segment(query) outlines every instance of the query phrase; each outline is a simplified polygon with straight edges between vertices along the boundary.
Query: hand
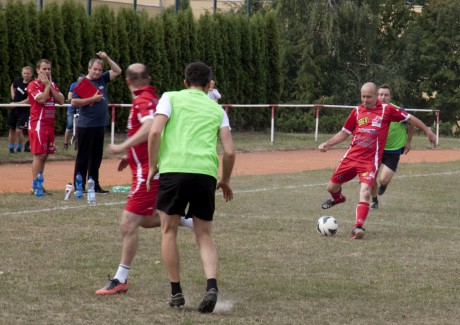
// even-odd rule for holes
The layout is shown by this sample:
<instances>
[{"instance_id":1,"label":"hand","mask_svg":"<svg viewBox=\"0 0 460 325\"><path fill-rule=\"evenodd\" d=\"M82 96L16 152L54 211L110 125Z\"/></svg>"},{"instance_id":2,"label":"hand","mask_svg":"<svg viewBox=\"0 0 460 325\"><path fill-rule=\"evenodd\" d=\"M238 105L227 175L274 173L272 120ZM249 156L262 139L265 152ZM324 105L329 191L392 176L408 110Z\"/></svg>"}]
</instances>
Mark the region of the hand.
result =
<instances>
[{"instance_id":1,"label":"hand","mask_svg":"<svg viewBox=\"0 0 460 325\"><path fill-rule=\"evenodd\" d=\"M45 87L50 84L50 81L45 73L41 72L38 73L38 78L40 81Z\"/></svg>"},{"instance_id":2,"label":"hand","mask_svg":"<svg viewBox=\"0 0 460 325\"><path fill-rule=\"evenodd\" d=\"M436 136L431 130L430 128L427 133L427 135L429 142L435 146L436 146Z\"/></svg>"},{"instance_id":3,"label":"hand","mask_svg":"<svg viewBox=\"0 0 460 325\"><path fill-rule=\"evenodd\" d=\"M147 189L147 191L150 191L150 185L152 181L153 180L155 175L159 172L157 164L155 168L150 167L146 183Z\"/></svg>"},{"instance_id":4,"label":"hand","mask_svg":"<svg viewBox=\"0 0 460 325\"><path fill-rule=\"evenodd\" d=\"M91 102L99 102L104 98L102 93L99 92L99 91L92 97L91 98Z\"/></svg>"},{"instance_id":5,"label":"hand","mask_svg":"<svg viewBox=\"0 0 460 325\"><path fill-rule=\"evenodd\" d=\"M128 165L129 164L126 156L124 156L120 158L120 160L117 170L120 172L124 170Z\"/></svg>"},{"instance_id":6,"label":"hand","mask_svg":"<svg viewBox=\"0 0 460 325\"><path fill-rule=\"evenodd\" d=\"M233 198L233 193L232 189L229 184L223 182L219 180L216 186L216 189L222 189L223 193L223 196L226 202L231 201Z\"/></svg>"},{"instance_id":7,"label":"hand","mask_svg":"<svg viewBox=\"0 0 460 325\"><path fill-rule=\"evenodd\" d=\"M104 60L106 60L108 56L106 53L107 52L99 51L97 54L96 52L96 56L101 59Z\"/></svg>"},{"instance_id":8,"label":"hand","mask_svg":"<svg viewBox=\"0 0 460 325\"><path fill-rule=\"evenodd\" d=\"M325 142L321 144L318 147L318 148L321 152L325 152L329 149L329 145L328 147L327 142Z\"/></svg>"},{"instance_id":9,"label":"hand","mask_svg":"<svg viewBox=\"0 0 460 325\"><path fill-rule=\"evenodd\" d=\"M410 153L409 152L411 149L411 143L408 141L405 146L404 149L404 154Z\"/></svg>"}]
</instances>

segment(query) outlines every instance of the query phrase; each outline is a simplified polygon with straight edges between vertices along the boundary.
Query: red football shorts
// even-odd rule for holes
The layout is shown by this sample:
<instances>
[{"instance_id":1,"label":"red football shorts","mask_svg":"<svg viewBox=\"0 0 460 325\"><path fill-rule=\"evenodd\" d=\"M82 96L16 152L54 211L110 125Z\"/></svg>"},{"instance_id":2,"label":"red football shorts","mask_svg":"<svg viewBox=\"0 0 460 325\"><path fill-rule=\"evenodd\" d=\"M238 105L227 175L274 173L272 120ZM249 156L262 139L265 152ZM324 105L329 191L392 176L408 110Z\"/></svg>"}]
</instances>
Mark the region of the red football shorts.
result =
<instances>
[{"instance_id":1,"label":"red football shorts","mask_svg":"<svg viewBox=\"0 0 460 325\"><path fill-rule=\"evenodd\" d=\"M28 131L31 153L34 154L45 154L43 153L51 154L55 154L55 143L54 145L55 137L54 128L49 127L45 127L40 129L41 130L29 129Z\"/></svg>"},{"instance_id":2,"label":"red football shorts","mask_svg":"<svg viewBox=\"0 0 460 325\"><path fill-rule=\"evenodd\" d=\"M336 183L342 184L347 182L351 180L358 175L359 177L359 182L363 182L367 184L372 187L375 183L378 169L377 166L370 164L360 164L355 162L351 162L345 158L341 162L333 174L331 178L331 182Z\"/></svg>"},{"instance_id":3,"label":"red football shorts","mask_svg":"<svg viewBox=\"0 0 460 325\"><path fill-rule=\"evenodd\" d=\"M152 216L155 210L156 204L155 206L159 185L159 180L155 178L152 182L150 187L150 191L147 191L146 185L146 181L147 175L143 175L143 178L140 182L134 174L133 179L133 184L130 191L127 202L124 209L132 213L144 216Z\"/></svg>"}]
</instances>

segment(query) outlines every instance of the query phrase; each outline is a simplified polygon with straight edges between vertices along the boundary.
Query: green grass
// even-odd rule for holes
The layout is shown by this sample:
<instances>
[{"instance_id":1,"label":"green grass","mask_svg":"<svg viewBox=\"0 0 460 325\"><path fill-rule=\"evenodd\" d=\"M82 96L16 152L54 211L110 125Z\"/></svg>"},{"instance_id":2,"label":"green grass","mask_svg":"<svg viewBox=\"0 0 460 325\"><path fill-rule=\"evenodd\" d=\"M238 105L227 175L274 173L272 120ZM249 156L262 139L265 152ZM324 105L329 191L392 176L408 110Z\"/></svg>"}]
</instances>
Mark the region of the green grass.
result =
<instances>
[{"instance_id":1,"label":"green grass","mask_svg":"<svg viewBox=\"0 0 460 325\"><path fill-rule=\"evenodd\" d=\"M113 275L119 262L121 245L118 224L125 197L121 192L99 197L97 207L86 207L85 202L63 201L59 192L39 200L27 194L5 194L0 199L0 303L1 324L327 324L458 324L460 289L458 284L460 228L458 221L458 183L460 171L457 161L451 163L402 165L385 195L380 197L380 209L371 211L366 224L366 237L361 241L354 241L349 238L358 194L358 183L354 180L343 187L348 202L325 212L320 209L320 203L328 196L324 188L333 170L323 170L295 174L234 177L235 200L226 204L218 195L214 231L219 254L219 302L213 315L202 315L194 311L204 292L204 277L196 245L191 230L181 228L179 236L182 272L181 280L186 298L186 309L179 311L167 307L169 285L160 254L160 229L141 230L138 252L130 274L130 289L126 295L99 297L93 293L105 284L107 274ZM333 215L339 221L339 231L335 237L322 237L315 232L316 220L323 214Z\"/></svg>"}]
</instances>

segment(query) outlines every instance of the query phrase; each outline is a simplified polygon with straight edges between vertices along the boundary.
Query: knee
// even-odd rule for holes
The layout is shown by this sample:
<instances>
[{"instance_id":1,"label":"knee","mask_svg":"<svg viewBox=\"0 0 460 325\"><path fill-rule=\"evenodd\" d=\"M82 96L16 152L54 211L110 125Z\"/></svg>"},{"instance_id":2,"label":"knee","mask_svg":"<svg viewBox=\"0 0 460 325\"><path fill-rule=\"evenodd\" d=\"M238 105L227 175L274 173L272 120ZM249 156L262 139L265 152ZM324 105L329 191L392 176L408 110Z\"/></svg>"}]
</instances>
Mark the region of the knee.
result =
<instances>
[{"instance_id":1,"label":"knee","mask_svg":"<svg viewBox=\"0 0 460 325\"><path fill-rule=\"evenodd\" d=\"M126 221L127 220L122 220L120 223L120 230L122 237L125 237L133 234L136 233L137 229L137 225L132 222Z\"/></svg>"}]
</instances>

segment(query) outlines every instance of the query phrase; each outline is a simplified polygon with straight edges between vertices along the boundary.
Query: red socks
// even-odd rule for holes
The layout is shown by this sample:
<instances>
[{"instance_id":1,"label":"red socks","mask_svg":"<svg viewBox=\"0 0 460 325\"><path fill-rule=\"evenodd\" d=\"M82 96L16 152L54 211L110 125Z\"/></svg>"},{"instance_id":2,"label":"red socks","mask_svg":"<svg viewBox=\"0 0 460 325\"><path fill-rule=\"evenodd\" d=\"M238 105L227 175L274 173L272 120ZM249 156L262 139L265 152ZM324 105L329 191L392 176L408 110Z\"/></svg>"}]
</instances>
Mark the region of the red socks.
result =
<instances>
[{"instance_id":1,"label":"red socks","mask_svg":"<svg viewBox=\"0 0 460 325\"><path fill-rule=\"evenodd\" d=\"M362 227L368 215L369 211L369 203L367 202L358 202L356 209L356 216L355 223L354 227Z\"/></svg>"}]
</instances>

